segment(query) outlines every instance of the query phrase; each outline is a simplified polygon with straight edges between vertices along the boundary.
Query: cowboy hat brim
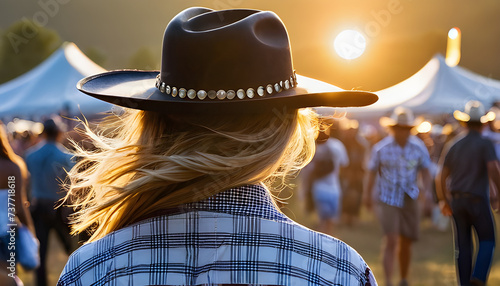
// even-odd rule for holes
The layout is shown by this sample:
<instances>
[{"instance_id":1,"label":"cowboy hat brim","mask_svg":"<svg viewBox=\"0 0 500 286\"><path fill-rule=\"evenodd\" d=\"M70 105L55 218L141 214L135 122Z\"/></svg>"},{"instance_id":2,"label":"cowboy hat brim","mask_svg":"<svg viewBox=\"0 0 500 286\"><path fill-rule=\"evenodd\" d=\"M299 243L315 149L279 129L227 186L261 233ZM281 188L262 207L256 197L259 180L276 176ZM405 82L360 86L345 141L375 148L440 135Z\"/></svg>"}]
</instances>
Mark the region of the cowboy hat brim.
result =
<instances>
[{"instance_id":1,"label":"cowboy hat brim","mask_svg":"<svg viewBox=\"0 0 500 286\"><path fill-rule=\"evenodd\" d=\"M307 107L327 106L332 107L357 107L370 105L378 100L378 96L373 93L362 91L347 91L324 82L303 76L297 75L298 84L294 87L275 94L262 96L256 95L252 98L214 99L205 98L204 100L174 97L163 93L155 86L156 78L160 71L117 70L86 77L78 82L77 87L82 92L101 100L124 107L166 113L258 113L275 109L281 109L285 108L295 109Z\"/></svg>"},{"instance_id":2,"label":"cowboy hat brim","mask_svg":"<svg viewBox=\"0 0 500 286\"><path fill-rule=\"evenodd\" d=\"M465 122L469 122L471 119L469 115L469 114L466 113L458 110L455 110L453 113L454 118L458 121ZM479 121L478 119L477 121Z\"/></svg>"},{"instance_id":3,"label":"cowboy hat brim","mask_svg":"<svg viewBox=\"0 0 500 286\"><path fill-rule=\"evenodd\" d=\"M455 110L453 114L454 118L458 121L463 122L475 122L486 123L492 121L494 121L496 117L494 112L491 111L484 115L479 118L471 118L471 116L465 112L463 112L459 110Z\"/></svg>"}]
</instances>

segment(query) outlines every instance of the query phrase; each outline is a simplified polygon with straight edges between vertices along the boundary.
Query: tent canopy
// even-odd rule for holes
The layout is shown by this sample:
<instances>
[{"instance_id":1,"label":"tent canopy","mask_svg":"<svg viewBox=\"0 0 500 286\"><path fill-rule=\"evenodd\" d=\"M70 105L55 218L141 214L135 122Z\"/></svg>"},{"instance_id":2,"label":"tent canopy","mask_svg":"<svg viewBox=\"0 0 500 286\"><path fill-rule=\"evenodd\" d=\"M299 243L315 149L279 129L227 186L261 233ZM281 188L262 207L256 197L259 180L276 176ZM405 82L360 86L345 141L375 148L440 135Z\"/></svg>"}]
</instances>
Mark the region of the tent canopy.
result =
<instances>
[{"instance_id":1,"label":"tent canopy","mask_svg":"<svg viewBox=\"0 0 500 286\"><path fill-rule=\"evenodd\" d=\"M400 106L407 107L417 114L435 115L452 113L455 110L464 108L465 103L471 100L477 100L483 103L487 109L496 101L500 101L500 81L495 80L479 75L459 66L451 67L447 65L443 56L438 54L433 57L425 66L412 76L405 80L391 87L375 92L379 97L379 101L370 106L361 108L348 108L349 115L358 118L370 118L390 114L395 107Z\"/></svg>"},{"instance_id":2,"label":"tent canopy","mask_svg":"<svg viewBox=\"0 0 500 286\"><path fill-rule=\"evenodd\" d=\"M86 57L74 43L65 43L42 63L28 72L10 81L0 85L0 118L12 118L16 117L30 119L39 119L44 116L63 112L69 116L82 115L91 116L111 109L111 105L93 98L82 93L76 89L76 83L84 77L106 71Z\"/></svg>"}]
</instances>

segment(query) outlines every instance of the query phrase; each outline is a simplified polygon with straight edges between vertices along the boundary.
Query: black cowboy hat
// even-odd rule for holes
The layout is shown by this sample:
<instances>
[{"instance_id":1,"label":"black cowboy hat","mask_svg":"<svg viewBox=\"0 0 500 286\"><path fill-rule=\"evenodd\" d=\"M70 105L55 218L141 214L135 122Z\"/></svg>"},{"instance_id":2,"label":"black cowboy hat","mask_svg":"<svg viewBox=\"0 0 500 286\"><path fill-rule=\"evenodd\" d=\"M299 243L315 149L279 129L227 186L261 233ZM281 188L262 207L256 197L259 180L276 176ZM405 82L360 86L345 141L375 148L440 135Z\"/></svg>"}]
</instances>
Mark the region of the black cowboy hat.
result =
<instances>
[{"instance_id":1,"label":"black cowboy hat","mask_svg":"<svg viewBox=\"0 0 500 286\"><path fill-rule=\"evenodd\" d=\"M161 71L118 70L95 75L82 79L77 86L79 90L96 98L118 105L130 108L168 113L224 113L261 112L275 108L297 108L321 106L341 107L364 106L374 103L378 98L375 94L362 91L347 91L323 82L296 74L293 68L289 41L286 29L277 15L272 12L246 9L237 9L218 11L196 7L184 10L172 19L164 32Z\"/></svg>"}]
</instances>

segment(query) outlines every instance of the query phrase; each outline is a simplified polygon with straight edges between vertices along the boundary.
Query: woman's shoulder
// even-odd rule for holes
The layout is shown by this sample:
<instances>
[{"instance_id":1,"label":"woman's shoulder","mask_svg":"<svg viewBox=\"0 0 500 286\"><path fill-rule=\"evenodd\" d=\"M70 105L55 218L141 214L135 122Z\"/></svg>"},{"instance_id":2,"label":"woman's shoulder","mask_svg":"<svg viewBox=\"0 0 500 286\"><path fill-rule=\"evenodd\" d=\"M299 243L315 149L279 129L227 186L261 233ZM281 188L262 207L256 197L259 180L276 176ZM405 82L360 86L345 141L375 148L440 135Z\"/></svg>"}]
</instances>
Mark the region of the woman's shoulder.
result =
<instances>
[{"instance_id":1,"label":"woman's shoulder","mask_svg":"<svg viewBox=\"0 0 500 286\"><path fill-rule=\"evenodd\" d=\"M330 269L329 273L335 273L334 277L329 277L334 281L353 281L349 279L360 279L356 281L372 279L374 282L373 274L362 256L352 247L345 242L339 239L329 235L312 230L295 222L283 222L280 224L289 224L293 226L293 231L281 226L275 228L288 230L280 233L280 238L284 243L283 250L286 250L286 245L291 245L289 251L293 252L302 257L301 260L316 260L321 265L322 269Z\"/></svg>"},{"instance_id":2,"label":"woman's shoulder","mask_svg":"<svg viewBox=\"0 0 500 286\"><path fill-rule=\"evenodd\" d=\"M179 233L186 233L184 228L180 229L176 226L184 225L184 221L196 216L199 228L193 229L191 231L198 234L202 234L210 232L211 221L215 220L220 230L228 233L237 232L233 228L235 223L242 221L241 223L248 223L240 216L222 213L213 214L202 211L196 215L189 213L183 213L174 215L162 216L147 219L133 224L113 232L95 241L84 244L71 255L72 259L85 260L91 259L93 255L99 255L102 250L107 251L124 243L129 244L141 237L158 236ZM311 249L315 248L330 253L347 253L352 256L357 258L361 257L353 248L343 241L332 236L321 233L308 228L292 220L273 220L262 218L254 218L248 217L247 219L259 224L259 236L261 240L278 239L282 241L287 241L292 244L299 244ZM159 226L169 224L168 228L161 228ZM221 224L229 224L226 228ZM214 228L213 233L218 232Z\"/></svg>"},{"instance_id":3,"label":"woman's shoulder","mask_svg":"<svg viewBox=\"0 0 500 286\"><path fill-rule=\"evenodd\" d=\"M332 269L328 273L328 279L338 281L366 280L366 274L369 269L365 261L354 249L344 242L334 237L317 232L290 220L278 221L254 217L245 217L223 213L215 214L201 211L199 215L191 213L162 217L156 217L121 229L111 233L100 239L82 246L71 255L61 276L60 281L74 281L76 276L84 280L87 274L97 270L95 262L99 262L99 269L118 268L129 263L128 259L130 252L141 256L141 261L148 264L151 259L151 249L155 249L156 253L168 253L168 249L175 248L176 253L181 254L195 246L206 253L214 252L214 244L225 251L229 250L239 252L254 247L265 249L267 256L272 257L290 257L294 259L279 262L302 268L300 261L316 261L320 264L322 269ZM245 224L259 225L251 234L242 234L240 228L234 226L240 221ZM187 232L185 220L197 216L197 224ZM168 264L170 258L166 257L156 257ZM285 256L280 256L279 253L289 253ZM211 224L216 224L218 228L213 228ZM168 224L161 223L168 219ZM303 269L308 271L312 269Z\"/></svg>"},{"instance_id":4,"label":"woman's shoulder","mask_svg":"<svg viewBox=\"0 0 500 286\"><path fill-rule=\"evenodd\" d=\"M294 239L302 239L306 241L314 247L320 249L326 253L336 254L343 253L351 259L354 259L353 262L359 262L361 266L366 264L360 254L352 247L345 242L335 237L319 232L310 229L297 223L294 223L296 229L294 235Z\"/></svg>"}]
</instances>

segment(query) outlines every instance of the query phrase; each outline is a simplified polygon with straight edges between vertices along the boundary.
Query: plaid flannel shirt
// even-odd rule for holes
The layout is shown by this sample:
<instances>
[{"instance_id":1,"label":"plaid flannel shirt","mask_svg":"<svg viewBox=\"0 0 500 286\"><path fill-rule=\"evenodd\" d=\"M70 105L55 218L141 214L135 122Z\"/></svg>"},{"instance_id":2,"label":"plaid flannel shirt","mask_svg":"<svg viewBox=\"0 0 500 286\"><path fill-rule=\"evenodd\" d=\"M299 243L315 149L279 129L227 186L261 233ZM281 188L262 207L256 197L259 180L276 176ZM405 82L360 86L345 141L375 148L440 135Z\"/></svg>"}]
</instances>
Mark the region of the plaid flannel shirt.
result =
<instances>
[{"instance_id":1,"label":"plaid flannel shirt","mask_svg":"<svg viewBox=\"0 0 500 286\"><path fill-rule=\"evenodd\" d=\"M312 231L290 220L274 206L271 196L264 187L252 185L227 190L203 201L184 205L171 213L143 220L111 233L99 240L84 245L71 255L59 279L58 285L202 285L240 284L261 285L377 285L373 274L359 254L344 242L324 234Z\"/></svg>"},{"instance_id":2,"label":"plaid flannel shirt","mask_svg":"<svg viewBox=\"0 0 500 286\"><path fill-rule=\"evenodd\" d=\"M431 164L430 156L423 142L415 136L410 136L404 148L398 145L393 136L388 136L373 146L372 153L368 165L368 169L372 171L376 171L378 175L377 185L379 194L379 200L383 203L401 208L404 206L404 197L405 193L414 200L418 199L419 191L417 183L417 175L419 170L423 168L429 168Z\"/></svg>"}]
</instances>

